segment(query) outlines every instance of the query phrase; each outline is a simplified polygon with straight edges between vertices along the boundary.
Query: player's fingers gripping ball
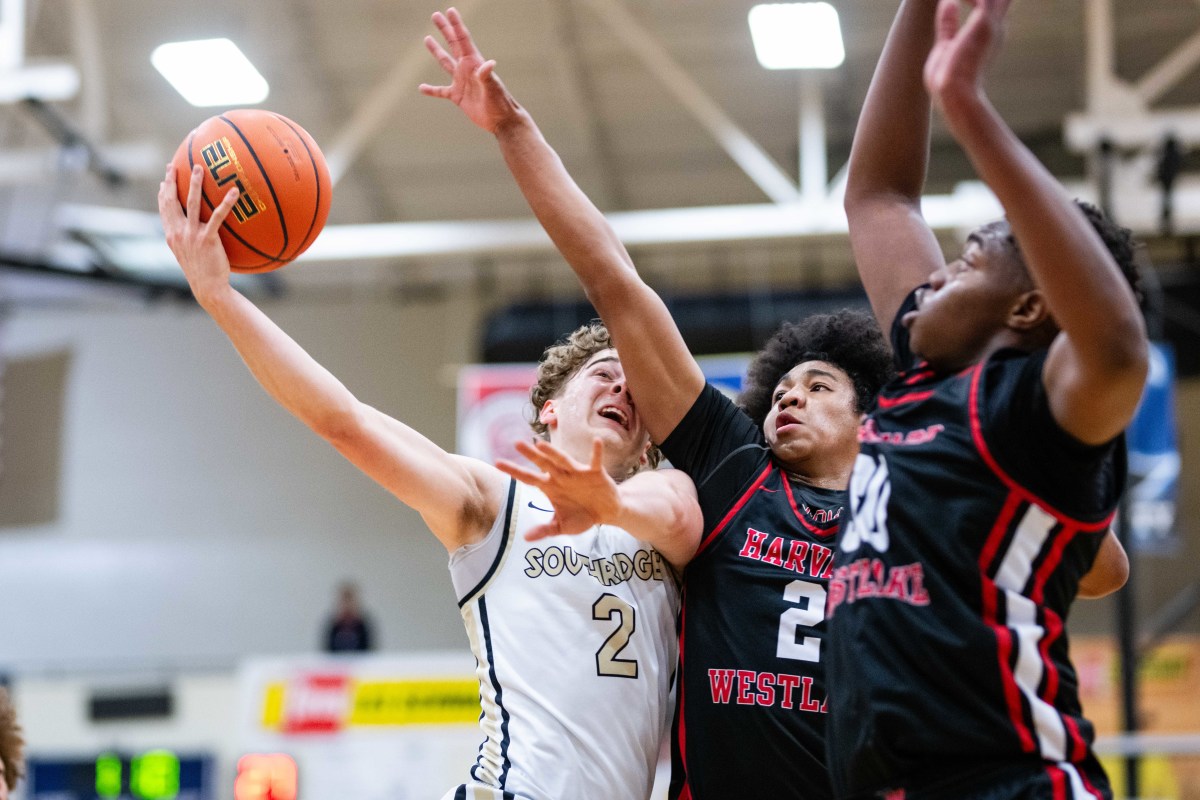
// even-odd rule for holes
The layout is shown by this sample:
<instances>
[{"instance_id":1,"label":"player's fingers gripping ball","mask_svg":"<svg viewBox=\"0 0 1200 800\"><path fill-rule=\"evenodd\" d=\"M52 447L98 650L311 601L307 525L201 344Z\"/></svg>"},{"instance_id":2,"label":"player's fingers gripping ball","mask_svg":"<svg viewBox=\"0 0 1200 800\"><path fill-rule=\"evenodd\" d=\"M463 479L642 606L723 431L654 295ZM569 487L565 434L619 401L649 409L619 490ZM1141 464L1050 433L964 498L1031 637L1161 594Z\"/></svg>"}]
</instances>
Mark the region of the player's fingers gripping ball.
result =
<instances>
[{"instance_id":1,"label":"player's fingers gripping ball","mask_svg":"<svg viewBox=\"0 0 1200 800\"><path fill-rule=\"evenodd\" d=\"M184 139L173 158L180 202L185 206L193 164L204 167L200 219L206 221L231 187L239 189L239 198L218 233L234 271L247 273L271 271L294 260L311 245L327 221L332 193L331 180L325 159L314 139L298 124L276 113L259 109L232 110L204 121Z\"/></svg>"}]
</instances>

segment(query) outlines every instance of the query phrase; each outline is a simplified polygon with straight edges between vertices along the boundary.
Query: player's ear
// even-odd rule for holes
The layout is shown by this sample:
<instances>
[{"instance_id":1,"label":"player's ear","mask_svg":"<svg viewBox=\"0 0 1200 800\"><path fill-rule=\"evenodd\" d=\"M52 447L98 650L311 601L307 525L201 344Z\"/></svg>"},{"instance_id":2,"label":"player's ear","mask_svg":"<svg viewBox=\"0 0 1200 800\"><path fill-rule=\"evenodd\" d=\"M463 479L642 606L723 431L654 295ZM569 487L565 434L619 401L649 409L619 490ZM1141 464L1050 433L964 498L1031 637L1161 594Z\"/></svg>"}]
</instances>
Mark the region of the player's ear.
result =
<instances>
[{"instance_id":1,"label":"player's ear","mask_svg":"<svg viewBox=\"0 0 1200 800\"><path fill-rule=\"evenodd\" d=\"M549 428L554 428L557 424L557 411L554 398L550 398L544 403L538 415L538 421Z\"/></svg>"},{"instance_id":2,"label":"player's ear","mask_svg":"<svg viewBox=\"0 0 1200 800\"><path fill-rule=\"evenodd\" d=\"M1019 331L1030 331L1040 326L1050 318L1050 311L1043 293L1036 288L1021 294L1014 302L1010 309L1008 320L1009 326Z\"/></svg>"}]
</instances>

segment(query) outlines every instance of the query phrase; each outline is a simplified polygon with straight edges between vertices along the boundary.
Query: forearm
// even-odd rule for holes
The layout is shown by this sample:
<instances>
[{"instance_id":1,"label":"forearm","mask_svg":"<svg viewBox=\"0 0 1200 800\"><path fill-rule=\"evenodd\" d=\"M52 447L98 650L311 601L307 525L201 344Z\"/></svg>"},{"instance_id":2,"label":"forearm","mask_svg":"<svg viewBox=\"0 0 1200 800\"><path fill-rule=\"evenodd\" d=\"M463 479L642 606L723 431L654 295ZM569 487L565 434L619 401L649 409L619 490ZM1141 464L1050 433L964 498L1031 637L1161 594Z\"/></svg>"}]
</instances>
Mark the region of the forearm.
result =
<instances>
[{"instance_id":1,"label":"forearm","mask_svg":"<svg viewBox=\"0 0 1200 800\"><path fill-rule=\"evenodd\" d=\"M639 539L653 545L675 568L682 569L694 554L699 545L703 524L702 514L699 508L694 485L687 476L676 470L664 470L636 475L620 484L618 492L619 504L613 508L610 519L601 520L620 527Z\"/></svg>"},{"instance_id":2,"label":"forearm","mask_svg":"<svg viewBox=\"0 0 1200 800\"><path fill-rule=\"evenodd\" d=\"M527 112L518 108L506 122L497 128L496 137L507 166L534 214L576 274L601 314L606 310L601 306L617 302L625 286L640 280L624 246L606 219L579 187Z\"/></svg>"},{"instance_id":3,"label":"forearm","mask_svg":"<svg viewBox=\"0 0 1200 800\"><path fill-rule=\"evenodd\" d=\"M505 162L537 218L579 279L587 295L612 334L639 409L654 442L665 440L702 391L705 379L662 299L640 278L625 247L603 215L577 185L527 113L519 109L495 131Z\"/></svg>"},{"instance_id":4,"label":"forearm","mask_svg":"<svg viewBox=\"0 0 1200 800\"><path fill-rule=\"evenodd\" d=\"M846 202L867 201L882 195L919 204L927 168L930 125L930 100L922 79L923 66L934 40L933 19L938 0L906 0L898 12L868 91L855 134L849 166Z\"/></svg>"},{"instance_id":5,"label":"forearm","mask_svg":"<svg viewBox=\"0 0 1200 800\"><path fill-rule=\"evenodd\" d=\"M202 305L230 340L255 378L271 397L310 428L327 439L333 439L354 419L359 404L346 387L318 363L256 306L228 285L225 290L204 298Z\"/></svg>"},{"instance_id":6,"label":"forearm","mask_svg":"<svg viewBox=\"0 0 1200 800\"><path fill-rule=\"evenodd\" d=\"M921 214L921 200L928 161L931 102L923 80L924 64L933 45L935 0L906 0L899 9L870 86L854 137L844 202L849 226L850 242L860 277L882 330L888 331L904 298L944 262L938 242Z\"/></svg>"}]
</instances>

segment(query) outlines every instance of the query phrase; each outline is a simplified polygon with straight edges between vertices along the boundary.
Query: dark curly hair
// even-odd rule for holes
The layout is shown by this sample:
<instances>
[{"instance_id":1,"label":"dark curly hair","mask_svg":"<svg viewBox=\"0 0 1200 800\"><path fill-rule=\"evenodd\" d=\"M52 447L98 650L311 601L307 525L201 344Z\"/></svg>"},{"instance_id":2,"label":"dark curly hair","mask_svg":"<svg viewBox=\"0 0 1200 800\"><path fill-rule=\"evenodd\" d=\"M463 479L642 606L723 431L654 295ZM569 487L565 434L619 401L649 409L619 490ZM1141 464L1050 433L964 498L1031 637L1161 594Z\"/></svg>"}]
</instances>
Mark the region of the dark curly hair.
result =
<instances>
[{"instance_id":1,"label":"dark curly hair","mask_svg":"<svg viewBox=\"0 0 1200 800\"><path fill-rule=\"evenodd\" d=\"M845 371L852 381L856 392L856 409L861 413L870 409L880 388L894 375L892 353L874 317L865 311L844 309L833 313L813 315L798 323L784 323L753 359L748 368L746 384L738 399L738 403L760 428L771 407L773 393L783 376L799 364L813 360L825 361Z\"/></svg>"},{"instance_id":2,"label":"dark curly hair","mask_svg":"<svg viewBox=\"0 0 1200 800\"><path fill-rule=\"evenodd\" d=\"M548 400L559 396L568 381L597 353L613 347L609 332L601 320L592 320L562 338L545 350L538 366L536 381L530 392L532 411L531 427L540 438L548 438L548 427L539 420L539 412ZM654 468L661 462L662 456L657 446L652 445L648 451L649 467Z\"/></svg>"},{"instance_id":3,"label":"dark curly hair","mask_svg":"<svg viewBox=\"0 0 1200 800\"><path fill-rule=\"evenodd\" d=\"M1109 217L1098 207L1086 201L1075 199L1075 204L1082 212L1095 231L1100 237L1130 286L1139 305L1143 305L1145 298L1141 273L1136 262L1137 243L1131 231L1119 225ZM1021 257L1021 266L1025 271L1025 281L1031 281L1019 243L1009 227L1007 242Z\"/></svg>"}]
</instances>

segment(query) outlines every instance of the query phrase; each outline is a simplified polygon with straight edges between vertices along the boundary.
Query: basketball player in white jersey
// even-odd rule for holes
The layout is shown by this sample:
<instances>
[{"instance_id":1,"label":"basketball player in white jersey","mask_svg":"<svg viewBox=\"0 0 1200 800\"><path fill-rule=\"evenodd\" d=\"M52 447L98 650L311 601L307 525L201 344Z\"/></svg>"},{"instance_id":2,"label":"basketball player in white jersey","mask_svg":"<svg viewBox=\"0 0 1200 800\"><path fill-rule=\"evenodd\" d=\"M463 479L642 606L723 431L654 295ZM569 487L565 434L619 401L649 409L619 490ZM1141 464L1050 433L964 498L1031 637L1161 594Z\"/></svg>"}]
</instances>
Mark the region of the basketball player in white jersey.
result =
<instances>
[{"instance_id":1,"label":"basketball player in white jersey","mask_svg":"<svg viewBox=\"0 0 1200 800\"><path fill-rule=\"evenodd\" d=\"M452 578L478 667L484 739L469 778L446 798L525 798L532 800L648 798L671 707L670 690L677 649L675 625L679 593L670 563L685 563L698 543L702 521L692 481L675 470L639 471L650 461L649 440L604 327L594 322L546 352L532 397L538 417L533 426L549 440L535 454L542 471L511 468L539 487L518 483L490 464L449 453L404 424L363 403L229 283L230 267L217 233L237 197L231 190L205 224L199 220L201 167L193 171L185 214L177 199L173 167L169 167L157 197L167 242L183 269L196 300L228 336L260 385L280 404L401 501L415 509L449 552ZM525 532L553 525L574 533L585 519L585 534L526 540ZM587 508L564 496L581 480L589 485ZM660 544L657 551L642 541L650 537Z\"/></svg>"}]
</instances>

